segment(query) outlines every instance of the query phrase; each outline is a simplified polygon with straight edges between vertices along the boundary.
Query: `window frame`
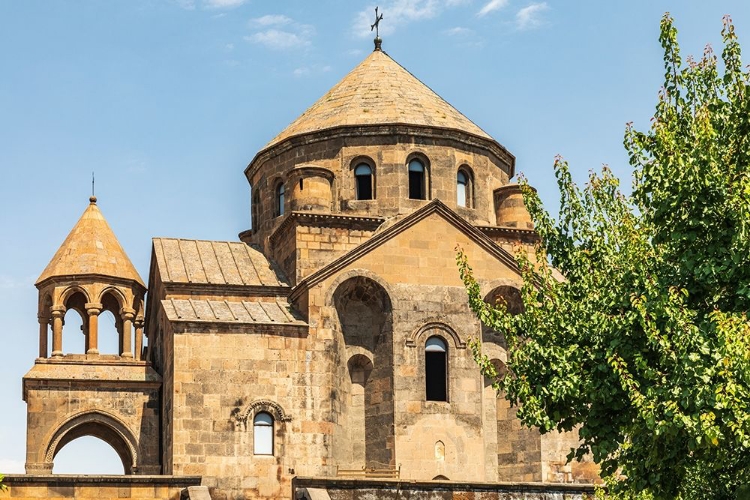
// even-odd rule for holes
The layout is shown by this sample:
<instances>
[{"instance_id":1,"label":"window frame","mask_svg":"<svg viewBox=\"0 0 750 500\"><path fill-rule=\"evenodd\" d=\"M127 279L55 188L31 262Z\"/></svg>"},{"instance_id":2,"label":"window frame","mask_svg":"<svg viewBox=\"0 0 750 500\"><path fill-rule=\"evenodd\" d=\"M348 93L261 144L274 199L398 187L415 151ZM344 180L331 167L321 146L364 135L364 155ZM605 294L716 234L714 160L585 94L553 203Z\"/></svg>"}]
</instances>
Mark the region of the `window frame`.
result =
<instances>
[{"instance_id":1,"label":"window frame","mask_svg":"<svg viewBox=\"0 0 750 500\"><path fill-rule=\"evenodd\" d=\"M283 181L278 181L275 186L274 191L274 217L279 217L284 215L285 209L286 195L286 191L285 186Z\"/></svg>"},{"instance_id":2,"label":"window frame","mask_svg":"<svg viewBox=\"0 0 750 500\"><path fill-rule=\"evenodd\" d=\"M423 352L424 352L425 401L440 402L449 402L449 352L448 343L445 338L439 335L432 335L425 340ZM435 380L436 377L442 377L442 382ZM442 363L440 363L440 356L437 355L442 355Z\"/></svg>"},{"instance_id":3,"label":"window frame","mask_svg":"<svg viewBox=\"0 0 750 500\"><path fill-rule=\"evenodd\" d=\"M408 198L415 200L427 200L429 197L428 181L429 169L429 162L420 155L410 157L406 163L408 184ZM419 182L420 197L413 197L412 194L414 190L413 185L416 175L412 175L412 172L421 172L421 176ZM414 163L418 163L422 170L411 169Z\"/></svg>"},{"instance_id":4,"label":"window frame","mask_svg":"<svg viewBox=\"0 0 750 500\"><path fill-rule=\"evenodd\" d=\"M475 208L474 197L474 190L473 173L467 165L461 165L456 172L456 203L458 207L469 208ZM464 204L461 206L460 199L460 192L463 190L464 196ZM466 178L462 188L459 179L462 174Z\"/></svg>"},{"instance_id":5,"label":"window frame","mask_svg":"<svg viewBox=\"0 0 750 500\"><path fill-rule=\"evenodd\" d=\"M375 170L372 165L368 162L360 160L356 162L353 169L355 198L358 201L367 201L375 199L375 176L374 174ZM369 177L369 197L367 198L362 197L360 191L360 179L360 178ZM357 170L365 166L369 170L369 174L357 174Z\"/></svg>"},{"instance_id":6,"label":"window frame","mask_svg":"<svg viewBox=\"0 0 750 500\"><path fill-rule=\"evenodd\" d=\"M258 456L275 456L275 418L270 412L264 411L258 411L253 417L253 455ZM261 433L258 429L270 429L270 435L265 438L270 440L270 442L260 443L259 438ZM264 421L258 421L262 416L267 416L271 423ZM267 432L263 432L264 437Z\"/></svg>"}]
</instances>

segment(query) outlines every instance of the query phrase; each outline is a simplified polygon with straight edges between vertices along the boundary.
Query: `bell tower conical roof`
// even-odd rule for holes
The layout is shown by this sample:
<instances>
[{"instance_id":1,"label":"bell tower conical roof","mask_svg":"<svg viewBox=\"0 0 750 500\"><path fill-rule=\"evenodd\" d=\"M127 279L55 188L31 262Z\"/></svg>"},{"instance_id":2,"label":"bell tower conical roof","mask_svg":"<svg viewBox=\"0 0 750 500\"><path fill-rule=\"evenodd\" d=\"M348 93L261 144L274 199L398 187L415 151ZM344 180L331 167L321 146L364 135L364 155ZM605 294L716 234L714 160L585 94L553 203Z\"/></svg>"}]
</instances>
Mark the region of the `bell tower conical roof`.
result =
<instances>
[{"instance_id":1,"label":"bell tower conical roof","mask_svg":"<svg viewBox=\"0 0 750 500\"><path fill-rule=\"evenodd\" d=\"M90 197L90 203L36 282L37 286L48 279L56 277L69 277L83 275L97 275L132 280L145 288L144 283L116 237L97 205L95 197Z\"/></svg>"},{"instance_id":2,"label":"bell tower conical roof","mask_svg":"<svg viewBox=\"0 0 750 500\"><path fill-rule=\"evenodd\" d=\"M336 127L401 124L459 130L492 141L492 137L466 117L384 52L375 50L347 75L263 148L267 149L291 137Z\"/></svg>"}]
</instances>

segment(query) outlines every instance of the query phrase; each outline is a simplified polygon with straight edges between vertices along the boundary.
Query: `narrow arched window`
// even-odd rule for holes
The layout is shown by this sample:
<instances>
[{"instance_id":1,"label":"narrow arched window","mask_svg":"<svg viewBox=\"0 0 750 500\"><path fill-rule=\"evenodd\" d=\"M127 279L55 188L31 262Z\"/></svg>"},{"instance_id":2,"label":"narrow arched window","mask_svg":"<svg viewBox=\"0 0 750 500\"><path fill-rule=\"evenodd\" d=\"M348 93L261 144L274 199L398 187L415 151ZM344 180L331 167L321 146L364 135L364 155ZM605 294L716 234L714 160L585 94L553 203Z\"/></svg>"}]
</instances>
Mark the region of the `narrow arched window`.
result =
<instances>
[{"instance_id":1,"label":"narrow arched window","mask_svg":"<svg viewBox=\"0 0 750 500\"><path fill-rule=\"evenodd\" d=\"M409 185L409 199L425 199L425 166L419 159L413 159L408 163Z\"/></svg>"},{"instance_id":2,"label":"narrow arched window","mask_svg":"<svg viewBox=\"0 0 750 500\"><path fill-rule=\"evenodd\" d=\"M283 183L279 183L276 188L275 197L275 216L279 216L284 214L285 196L285 188Z\"/></svg>"},{"instance_id":3,"label":"narrow arched window","mask_svg":"<svg viewBox=\"0 0 750 500\"><path fill-rule=\"evenodd\" d=\"M252 198L251 209L251 229L256 232L258 228L258 215L260 204L260 200L259 191L255 188L251 187Z\"/></svg>"},{"instance_id":4,"label":"narrow arched window","mask_svg":"<svg viewBox=\"0 0 750 500\"><path fill-rule=\"evenodd\" d=\"M253 422L254 454L257 455L273 455L274 441L274 418L268 413L264 412L260 412L255 415Z\"/></svg>"},{"instance_id":5,"label":"narrow arched window","mask_svg":"<svg viewBox=\"0 0 750 500\"><path fill-rule=\"evenodd\" d=\"M447 347L445 342L439 337L430 337L425 344L425 368L426 390L426 400L431 401L447 401Z\"/></svg>"},{"instance_id":6,"label":"narrow arched window","mask_svg":"<svg viewBox=\"0 0 750 500\"><path fill-rule=\"evenodd\" d=\"M362 163L357 166L354 172L356 183L356 200L369 200L373 199L373 182L372 169L369 165Z\"/></svg>"},{"instance_id":7,"label":"narrow arched window","mask_svg":"<svg viewBox=\"0 0 750 500\"><path fill-rule=\"evenodd\" d=\"M463 207L467 206L469 184L468 176L465 171L459 170L457 174L457 180L456 184L457 192L457 205Z\"/></svg>"}]
</instances>

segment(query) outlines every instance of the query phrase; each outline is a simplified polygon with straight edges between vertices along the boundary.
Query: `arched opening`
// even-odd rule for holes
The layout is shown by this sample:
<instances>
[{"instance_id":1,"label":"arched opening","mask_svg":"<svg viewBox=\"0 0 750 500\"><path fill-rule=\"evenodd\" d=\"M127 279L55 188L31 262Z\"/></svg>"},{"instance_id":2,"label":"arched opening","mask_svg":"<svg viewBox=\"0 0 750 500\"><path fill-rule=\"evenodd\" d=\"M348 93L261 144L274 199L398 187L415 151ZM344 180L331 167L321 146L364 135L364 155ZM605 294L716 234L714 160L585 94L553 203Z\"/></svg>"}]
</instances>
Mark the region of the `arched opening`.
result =
<instances>
[{"instance_id":1,"label":"arched opening","mask_svg":"<svg viewBox=\"0 0 750 500\"><path fill-rule=\"evenodd\" d=\"M284 184L281 180L276 186L275 190L274 201L274 216L276 217L280 216L284 214L285 206L285 188Z\"/></svg>"},{"instance_id":2,"label":"arched opening","mask_svg":"<svg viewBox=\"0 0 750 500\"><path fill-rule=\"evenodd\" d=\"M393 465L394 415L393 386L393 354L392 309L391 301L385 289L375 281L363 276L355 276L338 285L333 296L333 302L336 309L343 340L341 357L348 362L342 369L349 369L348 377L342 373L342 379L347 380L341 386L346 407L344 412L347 416L347 430L351 445L352 463L354 467ZM358 353L347 357L347 353Z\"/></svg>"},{"instance_id":3,"label":"arched opening","mask_svg":"<svg viewBox=\"0 0 750 500\"><path fill-rule=\"evenodd\" d=\"M116 296L111 292L107 292L101 297L102 309L99 315L98 326L98 349L101 354L115 354L119 355L123 352L122 329L123 324L119 313L121 305Z\"/></svg>"},{"instance_id":4,"label":"arched opening","mask_svg":"<svg viewBox=\"0 0 750 500\"><path fill-rule=\"evenodd\" d=\"M461 167L457 173L456 181L457 205L461 207L474 208L473 189L473 180L471 172L469 171L467 167Z\"/></svg>"},{"instance_id":5,"label":"arched opening","mask_svg":"<svg viewBox=\"0 0 750 500\"><path fill-rule=\"evenodd\" d=\"M62 424L54 434L46 450L44 461L53 465L55 471L55 463L57 455L70 443L84 437L91 437L102 441L112 449L119 458L122 468L122 474L133 474L136 463L136 442L132 435L122 423L112 417L99 412L91 412L78 415ZM83 443L91 443L91 440L84 440Z\"/></svg>"},{"instance_id":6,"label":"arched opening","mask_svg":"<svg viewBox=\"0 0 750 500\"><path fill-rule=\"evenodd\" d=\"M86 296L80 291L76 291L69 296L65 301L64 305L66 309L65 315L63 320L62 347L63 352L67 354L84 354L86 351L86 339L88 323L85 307L87 300Z\"/></svg>"},{"instance_id":7,"label":"arched opening","mask_svg":"<svg viewBox=\"0 0 750 500\"><path fill-rule=\"evenodd\" d=\"M447 344L442 338L434 336L427 339L425 346L425 371L426 401L448 401L447 382L448 378L448 367Z\"/></svg>"},{"instance_id":8,"label":"arched opening","mask_svg":"<svg viewBox=\"0 0 750 500\"><path fill-rule=\"evenodd\" d=\"M123 462L115 449L102 439L91 436L82 436L67 443L55 456L52 474L84 474L107 475L121 475L125 473Z\"/></svg>"},{"instance_id":9,"label":"arched opening","mask_svg":"<svg viewBox=\"0 0 750 500\"><path fill-rule=\"evenodd\" d=\"M371 166L365 163L361 163L355 168L354 172L356 185L356 200L370 200L374 198L373 193L374 193L373 184L373 172Z\"/></svg>"},{"instance_id":10,"label":"arched opening","mask_svg":"<svg viewBox=\"0 0 750 500\"><path fill-rule=\"evenodd\" d=\"M426 198L426 171L424 163L420 160L415 158L408 162L409 190L409 199L418 199L422 200Z\"/></svg>"},{"instance_id":11,"label":"arched opening","mask_svg":"<svg viewBox=\"0 0 750 500\"><path fill-rule=\"evenodd\" d=\"M501 304L505 306L510 314L515 315L522 313L524 309L522 297L519 289L515 287L506 285L495 287L483 300L494 307ZM482 324L482 335L483 341L496 343L507 350L507 343L503 332L496 331Z\"/></svg>"}]
</instances>

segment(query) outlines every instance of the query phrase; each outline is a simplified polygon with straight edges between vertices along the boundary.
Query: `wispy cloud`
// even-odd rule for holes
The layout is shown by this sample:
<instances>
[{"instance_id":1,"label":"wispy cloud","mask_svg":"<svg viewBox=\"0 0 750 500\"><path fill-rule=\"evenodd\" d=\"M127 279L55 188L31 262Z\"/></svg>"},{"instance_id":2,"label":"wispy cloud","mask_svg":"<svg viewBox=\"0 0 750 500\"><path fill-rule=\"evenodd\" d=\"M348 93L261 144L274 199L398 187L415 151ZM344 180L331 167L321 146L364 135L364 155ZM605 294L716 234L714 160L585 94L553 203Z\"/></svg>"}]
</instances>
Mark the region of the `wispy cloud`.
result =
<instances>
[{"instance_id":1,"label":"wispy cloud","mask_svg":"<svg viewBox=\"0 0 750 500\"><path fill-rule=\"evenodd\" d=\"M224 9L239 7L247 2L247 0L204 0L204 4L207 8Z\"/></svg>"},{"instance_id":2,"label":"wispy cloud","mask_svg":"<svg viewBox=\"0 0 750 500\"><path fill-rule=\"evenodd\" d=\"M527 30L536 28L543 24L541 14L549 9L548 3L544 2L539 3L535 3L527 6L519 10L516 14L516 25L519 30Z\"/></svg>"},{"instance_id":3,"label":"wispy cloud","mask_svg":"<svg viewBox=\"0 0 750 500\"><path fill-rule=\"evenodd\" d=\"M298 78L308 76L315 74L327 73L331 70L331 66L327 65L323 66L317 65L312 66L305 66L297 68L293 71L293 75Z\"/></svg>"},{"instance_id":4,"label":"wispy cloud","mask_svg":"<svg viewBox=\"0 0 750 500\"><path fill-rule=\"evenodd\" d=\"M397 29L412 22L435 18L446 9L468 3L471 0L393 0L381 2L379 12L385 16L380 27L380 34L391 34ZM363 38L370 36L371 26L375 19L374 5L356 14L352 24L352 35Z\"/></svg>"},{"instance_id":5,"label":"wispy cloud","mask_svg":"<svg viewBox=\"0 0 750 500\"><path fill-rule=\"evenodd\" d=\"M311 45L311 38L315 35L315 30L313 26L296 22L293 19L283 15L267 15L249 20L249 25L252 29L261 30L244 37L248 42L259 44L275 50L285 50L303 48Z\"/></svg>"},{"instance_id":6,"label":"wispy cloud","mask_svg":"<svg viewBox=\"0 0 750 500\"><path fill-rule=\"evenodd\" d=\"M491 0L485 4L480 10L477 14L477 16L482 17L490 13L501 9L508 4L508 0Z\"/></svg>"},{"instance_id":7,"label":"wispy cloud","mask_svg":"<svg viewBox=\"0 0 750 500\"><path fill-rule=\"evenodd\" d=\"M287 25L293 23L292 19L284 15L265 15L261 17L252 19L249 22L250 26L254 28L262 27L277 26L282 26Z\"/></svg>"},{"instance_id":8,"label":"wispy cloud","mask_svg":"<svg viewBox=\"0 0 750 500\"><path fill-rule=\"evenodd\" d=\"M475 32L468 28L457 26L459 27L454 27L443 31L443 33L449 36L461 37L471 35Z\"/></svg>"},{"instance_id":9,"label":"wispy cloud","mask_svg":"<svg viewBox=\"0 0 750 500\"><path fill-rule=\"evenodd\" d=\"M309 46L312 42L306 37L295 33L273 29L257 33L244 37L248 41L263 45L271 49L280 50L284 50Z\"/></svg>"},{"instance_id":10,"label":"wispy cloud","mask_svg":"<svg viewBox=\"0 0 750 500\"><path fill-rule=\"evenodd\" d=\"M182 8L188 10L194 10L199 3L204 9L230 9L238 7L246 3L249 0L178 0L174 0L175 3Z\"/></svg>"}]
</instances>

